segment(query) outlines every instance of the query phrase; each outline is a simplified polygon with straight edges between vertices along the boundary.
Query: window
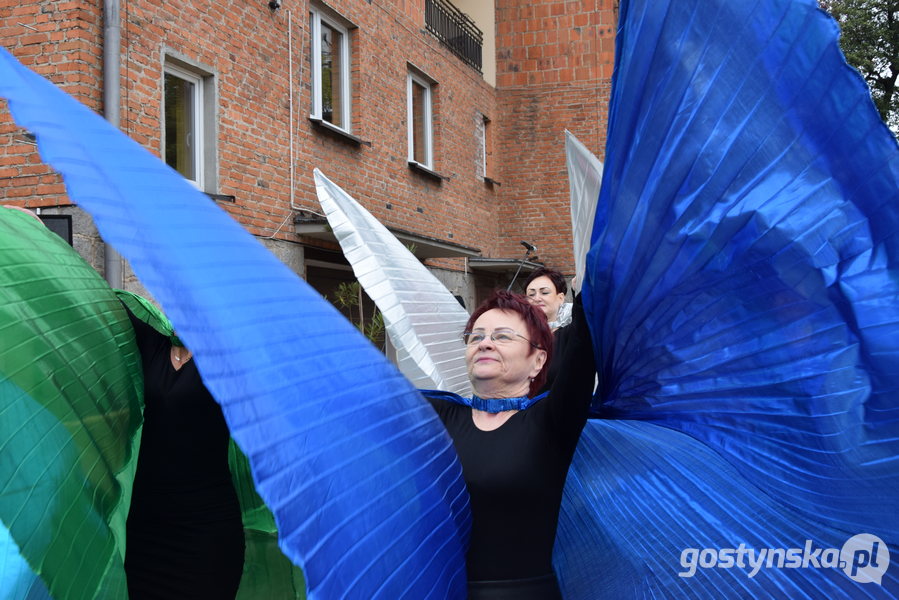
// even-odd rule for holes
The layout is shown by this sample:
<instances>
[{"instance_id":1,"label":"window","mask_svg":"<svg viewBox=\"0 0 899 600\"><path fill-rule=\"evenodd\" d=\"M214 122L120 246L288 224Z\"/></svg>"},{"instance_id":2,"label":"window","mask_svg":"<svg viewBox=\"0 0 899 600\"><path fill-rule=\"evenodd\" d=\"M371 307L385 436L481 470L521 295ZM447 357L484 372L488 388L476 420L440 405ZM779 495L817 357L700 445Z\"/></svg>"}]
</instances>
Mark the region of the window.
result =
<instances>
[{"instance_id":1,"label":"window","mask_svg":"<svg viewBox=\"0 0 899 600\"><path fill-rule=\"evenodd\" d=\"M202 130L203 122L202 118L203 88L201 79L195 75L173 66L166 66L165 71L164 125L165 143L165 162L202 189L203 185L202 148L203 135Z\"/></svg>"},{"instance_id":2,"label":"window","mask_svg":"<svg viewBox=\"0 0 899 600\"><path fill-rule=\"evenodd\" d=\"M351 130L350 53L349 46L349 34L346 28L322 14L321 10L313 7L310 11L312 86L312 118L326 122L347 132Z\"/></svg>"},{"instance_id":3,"label":"window","mask_svg":"<svg viewBox=\"0 0 899 600\"><path fill-rule=\"evenodd\" d=\"M214 177L215 163L214 127L211 123L214 115L213 100L215 94L210 73L191 69L180 61L167 59L164 68L163 128L162 136L164 161L200 189L206 191Z\"/></svg>"},{"instance_id":4,"label":"window","mask_svg":"<svg viewBox=\"0 0 899 600\"><path fill-rule=\"evenodd\" d=\"M478 114L476 120L476 126L478 141L478 177L491 184L498 185L494 177L494 162L493 139L492 128L490 119L486 116Z\"/></svg>"},{"instance_id":5,"label":"window","mask_svg":"<svg viewBox=\"0 0 899 600\"><path fill-rule=\"evenodd\" d=\"M410 72L407 81L408 98L407 103L408 133L408 161L433 169L432 113L432 88L430 83Z\"/></svg>"}]
</instances>

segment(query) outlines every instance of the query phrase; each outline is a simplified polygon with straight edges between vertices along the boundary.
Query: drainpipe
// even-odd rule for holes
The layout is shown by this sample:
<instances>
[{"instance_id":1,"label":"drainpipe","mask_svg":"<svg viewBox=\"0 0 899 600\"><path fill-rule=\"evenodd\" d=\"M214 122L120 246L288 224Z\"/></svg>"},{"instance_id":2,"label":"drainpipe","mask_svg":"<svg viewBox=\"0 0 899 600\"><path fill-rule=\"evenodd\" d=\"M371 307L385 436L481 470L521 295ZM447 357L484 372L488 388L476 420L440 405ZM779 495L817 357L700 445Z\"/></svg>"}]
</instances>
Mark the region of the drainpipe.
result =
<instances>
[{"instance_id":1,"label":"drainpipe","mask_svg":"<svg viewBox=\"0 0 899 600\"><path fill-rule=\"evenodd\" d=\"M120 0L104 0L103 74L103 103L105 118L116 128L120 128L120 77L121 55ZM113 288L123 288L123 265L122 256L107 242L104 246L104 269L106 282Z\"/></svg>"}]
</instances>

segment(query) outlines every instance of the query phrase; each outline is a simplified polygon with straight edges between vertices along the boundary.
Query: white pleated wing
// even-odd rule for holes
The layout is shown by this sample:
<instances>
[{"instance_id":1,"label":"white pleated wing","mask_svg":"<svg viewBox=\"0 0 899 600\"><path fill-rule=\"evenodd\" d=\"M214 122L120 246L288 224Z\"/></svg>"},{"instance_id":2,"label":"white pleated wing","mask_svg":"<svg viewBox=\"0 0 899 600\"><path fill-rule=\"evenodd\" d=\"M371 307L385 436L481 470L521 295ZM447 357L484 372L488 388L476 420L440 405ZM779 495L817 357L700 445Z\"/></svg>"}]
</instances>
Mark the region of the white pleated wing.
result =
<instances>
[{"instance_id":1,"label":"white pleated wing","mask_svg":"<svg viewBox=\"0 0 899 600\"><path fill-rule=\"evenodd\" d=\"M465 365L461 335L469 315L440 281L382 224L346 192L315 168L314 175L318 199L333 231L360 284L383 314L386 332L395 348L398 368L417 388L446 390L465 396L470 395L470 386Z\"/></svg>"},{"instance_id":2,"label":"white pleated wing","mask_svg":"<svg viewBox=\"0 0 899 600\"><path fill-rule=\"evenodd\" d=\"M589 250L595 212L599 194L603 170L603 164L570 132L566 130L566 162L569 180L573 243L573 250L576 270L575 289L579 289L584 275L587 251Z\"/></svg>"}]
</instances>

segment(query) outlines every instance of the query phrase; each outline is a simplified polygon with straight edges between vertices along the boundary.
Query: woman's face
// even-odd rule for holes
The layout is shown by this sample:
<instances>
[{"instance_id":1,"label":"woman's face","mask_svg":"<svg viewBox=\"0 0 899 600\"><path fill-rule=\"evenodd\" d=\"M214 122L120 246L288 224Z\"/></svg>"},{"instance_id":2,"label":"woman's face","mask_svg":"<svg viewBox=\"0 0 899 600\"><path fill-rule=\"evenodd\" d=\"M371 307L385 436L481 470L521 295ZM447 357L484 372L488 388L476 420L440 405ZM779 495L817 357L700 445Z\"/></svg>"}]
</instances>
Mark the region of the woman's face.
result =
<instances>
[{"instance_id":1,"label":"woman's face","mask_svg":"<svg viewBox=\"0 0 899 600\"><path fill-rule=\"evenodd\" d=\"M557 319L559 309L564 302L565 294L557 291L555 286L550 278L546 276L541 276L536 278L527 285L526 293L529 301L542 310L550 322Z\"/></svg>"},{"instance_id":2,"label":"woman's face","mask_svg":"<svg viewBox=\"0 0 899 600\"><path fill-rule=\"evenodd\" d=\"M469 376L475 391L479 396L492 398L525 396L528 392L530 380L539 374L546 359L546 351L533 348L527 339L527 329L524 321L516 312L492 309L479 316L474 325L471 333L483 335L482 340L466 345L466 362ZM497 339L491 339L491 335Z\"/></svg>"}]
</instances>

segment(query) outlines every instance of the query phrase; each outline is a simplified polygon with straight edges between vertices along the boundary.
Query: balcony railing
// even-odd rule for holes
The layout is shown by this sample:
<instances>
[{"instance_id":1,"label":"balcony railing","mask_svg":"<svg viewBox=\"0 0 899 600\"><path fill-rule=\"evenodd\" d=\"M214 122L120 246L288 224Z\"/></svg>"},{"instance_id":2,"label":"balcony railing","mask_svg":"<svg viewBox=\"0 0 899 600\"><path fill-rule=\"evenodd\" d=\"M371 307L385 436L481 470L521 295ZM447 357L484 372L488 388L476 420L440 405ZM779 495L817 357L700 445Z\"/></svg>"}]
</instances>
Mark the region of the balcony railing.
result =
<instances>
[{"instance_id":1,"label":"balcony railing","mask_svg":"<svg viewBox=\"0 0 899 600\"><path fill-rule=\"evenodd\" d=\"M475 24L473 20L447 0L425 0L425 6L426 28L464 62L481 72L482 68L482 55L483 33Z\"/></svg>"}]
</instances>

